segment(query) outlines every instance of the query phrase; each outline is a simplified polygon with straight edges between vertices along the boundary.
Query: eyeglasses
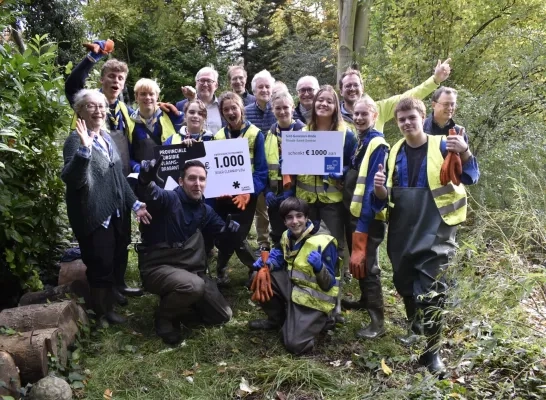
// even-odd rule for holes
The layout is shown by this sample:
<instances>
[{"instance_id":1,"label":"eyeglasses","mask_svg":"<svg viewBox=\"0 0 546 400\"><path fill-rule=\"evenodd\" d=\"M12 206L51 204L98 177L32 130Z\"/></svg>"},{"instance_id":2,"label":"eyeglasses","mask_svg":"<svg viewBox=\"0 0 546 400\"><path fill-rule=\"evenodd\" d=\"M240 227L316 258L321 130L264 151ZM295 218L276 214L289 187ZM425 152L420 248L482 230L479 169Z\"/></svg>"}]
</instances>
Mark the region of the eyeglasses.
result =
<instances>
[{"instance_id":1,"label":"eyeglasses","mask_svg":"<svg viewBox=\"0 0 546 400\"><path fill-rule=\"evenodd\" d=\"M456 107L457 109L457 104L454 102L445 102L441 103L437 102L437 104L439 104L444 108L450 108L450 107L455 109Z\"/></svg>"},{"instance_id":2,"label":"eyeglasses","mask_svg":"<svg viewBox=\"0 0 546 400\"><path fill-rule=\"evenodd\" d=\"M97 104L89 103L85 105L85 106L88 111L93 111L97 110L104 111L106 108L105 104Z\"/></svg>"},{"instance_id":3,"label":"eyeglasses","mask_svg":"<svg viewBox=\"0 0 546 400\"><path fill-rule=\"evenodd\" d=\"M360 84L356 83L352 83L354 84L349 84L343 85L343 88L346 89L358 89L360 86Z\"/></svg>"},{"instance_id":4,"label":"eyeglasses","mask_svg":"<svg viewBox=\"0 0 546 400\"><path fill-rule=\"evenodd\" d=\"M297 91L298 93L303 94L308 93L313 94L315 90L313 89L315 88L307 87L303 87L299 89L297 89Z\"/></svg>"},{"instance_id":5,"label":"eyeglasses","mask_svg":"<svg viewBox=\"0 0 546 400\"><path fill-rule=\"evenodd\" d=\"M208 85L210 86L214 84L215 82L214 80L206 79L200 79L196 82L202 85Z\"/></svg>"}]
</instances>

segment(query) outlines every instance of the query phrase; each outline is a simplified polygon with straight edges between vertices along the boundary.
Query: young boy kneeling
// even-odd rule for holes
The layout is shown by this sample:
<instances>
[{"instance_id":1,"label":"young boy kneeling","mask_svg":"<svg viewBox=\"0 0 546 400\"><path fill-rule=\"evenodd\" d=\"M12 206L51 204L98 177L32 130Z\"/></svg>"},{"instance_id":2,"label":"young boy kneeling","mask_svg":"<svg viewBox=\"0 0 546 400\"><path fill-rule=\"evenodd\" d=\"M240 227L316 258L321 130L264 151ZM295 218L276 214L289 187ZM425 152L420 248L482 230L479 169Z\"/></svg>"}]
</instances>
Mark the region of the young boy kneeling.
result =
<instances>
[{"instance_id":1,"label":"young boy kneeling","mask_svg":"<svg viewBox=\"0 0 546 400\"><path fill-rule=\"evenodd\" d=\"M269 275L268 271L259 271L264 268L271 271L270 278L272 295L255 295L263 290L263 286L252 285L256 291L253 297L259 301L269 319L249 321L249 329L260 330L282 329L284 344L287 350L295 354L305 353L313 348L316 336L326 327L330 314L335 306L339 288L335 273L338 260L337 241L323 229L309 220L309 205L303 200L291 196L282 202L279 209L280 215L288 229L283 234L281 240L281 249L273 249L265 263L260 259L253 265L258 272L257 277L263 274Z\"/></svg>"}]
</instances>

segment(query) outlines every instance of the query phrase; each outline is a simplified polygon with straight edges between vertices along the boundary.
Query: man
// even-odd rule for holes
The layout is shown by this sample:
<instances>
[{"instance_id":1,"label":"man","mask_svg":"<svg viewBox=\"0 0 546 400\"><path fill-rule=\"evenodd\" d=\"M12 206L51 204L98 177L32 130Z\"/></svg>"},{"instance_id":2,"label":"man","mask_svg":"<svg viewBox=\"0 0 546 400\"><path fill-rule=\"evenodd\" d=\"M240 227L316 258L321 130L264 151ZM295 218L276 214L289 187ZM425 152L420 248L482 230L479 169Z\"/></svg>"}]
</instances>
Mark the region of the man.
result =
<instances>
[{"instance_id":1,"label":"man","mask_svg":"<svg viewBox=\"0 0 546 400\"><path fill-rule=\"evenodd\" d=\"M184 86L181 89L186 99L180 101L176 103L176 108L181 112L183 112L184 106L187 101L195 98L196 97L204 103L207 109L207 115L208 115L205 127L205 130L214 134L226 125L225 120L223 120L218 104L218 100L215 93L218 87L218 72L211 66L200 69L197 73L195 79L196 85L196 89L190 86Z\"/></svg>"},{"instance_id":2,"label":"man","mask_svg":"<svg viewBox=\"0 0 546 400\"><path fill-rule=\"evenodd\" d=\"M252 82L252 90L256 97L256 102L245 107L245 113L247 120L259 128L261 132L267 133L271 127L276 121L271 105L271 97L275 80L267 70L262 70L253 77ZM270 247L269 238L269 218L263 193L258 196L256 207L255 223L257 234L257 241L259 246L257 257L261 251L269 251Z\"/></svg>"},{"instance_id":3,"label":"man","mask_svg":"<svg viewBox=\"0 0 546 400\"><path fill-rule=\"evenodd\" d=\"M411 97L422 99L426 97L444 81L449 77L451 69L449 63L452 59L448 59L442 63L439 59L435 68L434 75L418 86L405 92L400 95L396 95L383 100L377 101L378 113L378 117L374 127L382 133L386 122L393 118L393 112L396 105L402 98ZM347 122L352 123L354 105L357 100L361 98L364 92L362 78L359 71L349 67L342 75L339 81L340 92L343 99L341 103L341 111L344 118Z\"/></svg>"},{"instance_id":4,"label":"man","mask_svg":"<svg viewBox=\"0 0 546 400\"><path fill-rule=\"evenodd\" d=\"M447 285L443 274L456 250L455 236L458 225L466 220L467 204L465 185L476 183L479 177L478 165L462 136L429 136L423 130L423 120L425 116L425 107L422 101L414 98L405 98L399 102L394 111L398 126L404 137L391 148L387 162L387 176L383 171L383 166L379 165L374 178L374 194L372 201L374 209L378 212L388 204L388 241L387 252L393 267L393 279L397 291L403 297L411 335L424 331L427 340L426 349L419 360L430 372L441 376L445 375L445 367L440 356L442 321L442 311ZM453 171L446 180L441 171L453 160L459 157L461 164L460 173ZM424 324L418 314L422 316Z\"/></svg>"},{"instance_id":5,"label":"man","mask_svg":"<svg viewBox=\"0 0 546 400\"><path fill-rule=\"evenodd\" d=\"M236 65L228 67L227 74L230 85L233 91L239 95L242 99L245 107L256 102L256 97L251 94L246 90L247 76L247 71L241 66Z\"/></svg>"},{"instance_id":6,"label":"man","mask_svg":"<svg viewBox=\"0 0 546 400\"><path fill-rule=\"evenodd\" d=\"M268 319L249 321L249 328L255 330L268 330L281 329L285 347L290 352L296 354L306 353L313 349L317 335L326 328L329 321L329 316L334 308L339 289L335 276L335 269L338 262L337 243L335 238L323 231L320 225L315 226L309 219L309 205L303 200L294 197L290 197L281 203L279 212L288 229L283 234L281 241L281 249L274 248L265 262L260 258L254 265L258 272L254 282L258 282L263 275L270 275L268 289L273 289L266 293L262 293L262 286L258 287L253 283L253 289L259 294L252 296L259 301Z\"/></svg>"},{"instance_id":7,"label":"man","mask_svg":"<svg viewBox=\"0 0 546 400\"><path fill-rule=\"evenodd\" d=\"M294 110L293 117L294 119L299 120L305 124L309 123L311 116L311 111L313 103L313 99L316 93L319 89L319 84L317 79L313 76L304 76L299 79L297 83L296 89L298 94L298 101Z\"/></svg>"},{"instance_id":8,"label":"man","mask_svg":"<svg viewBox=\"0 0 546 400\"><path fill-rule=\"evenodd\" d=\"M453 128L457 131L458 134L464 133L465 139L468 143L468 139L463 127L455 123L452 118L457 107L457 91L452 88L443 86L437 89L433 94L431 99L432 111L430 115L425 119L423 129L427 134L436 135L449 135L449 130Z\"/></svg>"},{"instance_id":9,"label":"man","mask_svg":"<svg viewBox=\"0 0 546 400\"><path fill-rule=\"evenodd\" d=\"M101 91L107 98L109 105L106 121L105 129L115 144L121 158L123 175L127 176L130 172L130 159L129 138L133 135L134 123L129 116L134 112L130 107L117 99L124 88L128 72L128 67L126 63L115 59L110 59L103 64L101 71ZM95 64L107 54L107 41L97 41L97 51L90 51L87 55L72 71L65 83L65 93L70 104L74 107L74 99L77 93L85 87L85 82ZM128 250L114 272L116 285L114 292L116 300L121 306L128 303L124 295L133 296L142 296L142 289L126 287L125 276L128 260ZM125 241L129 244L131 239L130 227L130 219L125 219L124 230ZM76 115L71 128L76 129Z\"/></svg>"},{"instance_id":10,"label":"man","mask_svg":"<svg viewBox=\"0 0 546 400\"><path fill-rule=\"evenodd\" d=\"M159 306L155 314L155 332L168 344L176 344L181 340L182 335L180 323L187 322L191 313L196 313L206 324L221 324L229 321L232 315L232 311L213 280L206 275L206 257L203 235L210 235L229 242L231 237L239 229L239 224L228 217L226 223L202 200L206 184L207 173L204 164L196 160L187 162L181 170L178 187L173 191L162 190L154 182L161 163L161 158L157 161L143 161L139 179L138 193L140 198L147 199L149 210L153 218L152 223L141 229L142 237L142 245L138 247L139 267L143 284L146 290L161 297Z\"/></svg>"}]
</instances>

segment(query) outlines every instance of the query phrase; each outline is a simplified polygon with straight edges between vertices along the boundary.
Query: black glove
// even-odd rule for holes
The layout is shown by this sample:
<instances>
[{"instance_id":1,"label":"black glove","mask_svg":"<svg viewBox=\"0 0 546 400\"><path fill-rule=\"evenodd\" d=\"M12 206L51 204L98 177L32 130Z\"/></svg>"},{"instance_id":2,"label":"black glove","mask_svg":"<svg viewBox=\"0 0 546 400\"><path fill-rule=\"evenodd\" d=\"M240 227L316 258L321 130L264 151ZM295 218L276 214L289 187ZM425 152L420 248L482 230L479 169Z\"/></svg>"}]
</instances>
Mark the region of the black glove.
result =
<instances>
[{"instance_id":1,"label":"black glove","mask_svg":"<svg viewBox=\"0 0 546 400\"><path fill-rule=\"evenodd\" d=\"M226 232L236 233L239 229L240 228L240 224L232 219L232 218L231 214L228 214L224 227L220 230L221 233Z\"/></svg>"},{"instance_id":2,"label":"black glove","mask_svg":"<svg viewBox=\"0 0 546 400\"><path fill-rule=\"evenodd\" d=\"M165 182L158 176L159 169L161 165L163 157L161 155L157 161L155 159L151 160L145 160L141 161L139 177L139 183L142 185L147 185L151 182L154 181L161 186Z\"/></svg>"}]
</instances>

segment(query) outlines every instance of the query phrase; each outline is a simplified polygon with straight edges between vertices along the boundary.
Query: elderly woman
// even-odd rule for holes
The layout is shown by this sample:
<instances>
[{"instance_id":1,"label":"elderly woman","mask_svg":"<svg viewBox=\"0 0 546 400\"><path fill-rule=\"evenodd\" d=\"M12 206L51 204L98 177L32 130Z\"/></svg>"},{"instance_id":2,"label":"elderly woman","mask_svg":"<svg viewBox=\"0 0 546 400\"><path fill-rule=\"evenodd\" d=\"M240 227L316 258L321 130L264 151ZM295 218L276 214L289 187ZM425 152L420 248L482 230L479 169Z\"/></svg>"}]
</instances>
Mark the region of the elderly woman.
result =
<instances>
[{"instance_id":1,"label":"elderly woman","mask_svg":"<svg viewBox=\"0 0 546 400\"><path fill-rule=\"evenodd\" d=\"M74 99L74 109L78 117L76 130L66 139L63 150L64 164L61 176L66 185L67 214L73 231L79 243L83 261L87 267L86 273L91 292L93 308L98 317L112 323L123 323L124 319L113 311L114 266L119 263L127 249L128 241L122 227L123 220L130 217L131 209L135 212L138 220L144 223L149 223L150 216L146 209L146 205L138 201L123 174L121 160L117 149L111 138L102 128L105 122L108 105L106 98L102 93L94 90L83 89L77 93Z\"/></svg>"}]
</instances>

